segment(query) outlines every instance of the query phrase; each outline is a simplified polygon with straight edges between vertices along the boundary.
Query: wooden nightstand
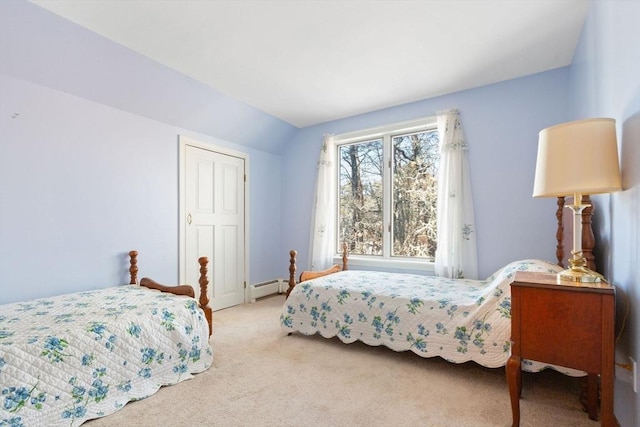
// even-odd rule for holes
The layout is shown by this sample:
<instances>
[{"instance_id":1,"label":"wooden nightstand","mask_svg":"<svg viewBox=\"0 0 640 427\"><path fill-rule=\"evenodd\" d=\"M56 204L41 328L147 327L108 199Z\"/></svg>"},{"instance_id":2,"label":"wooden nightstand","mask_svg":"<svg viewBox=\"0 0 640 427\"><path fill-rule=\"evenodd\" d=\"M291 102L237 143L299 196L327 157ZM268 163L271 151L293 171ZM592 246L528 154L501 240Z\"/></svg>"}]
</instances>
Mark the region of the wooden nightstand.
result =
<instances>
[{"instance_id":1,"label":"wooden nightstand","mask_svg":"<svg viewBox=\"0 0 640 427\"><path fill-rule=\"evenodd\" d=\"M607 283L586 283L558 282L556 275L527 272L517 272L511 287L511 356L505 366L510 395L514 427L519 426L520 416L519 401L522 387L521 376L521 360L526 359L581 370L589 373L590 401L592 409L597 406L597 394L592 390L597 384L597 374L601 375L601 422L603 426L616 426L613 410L615 296L613 287ZM590 412L590 418L597 417L597 413Z\"/></svg>"}]
</instances>

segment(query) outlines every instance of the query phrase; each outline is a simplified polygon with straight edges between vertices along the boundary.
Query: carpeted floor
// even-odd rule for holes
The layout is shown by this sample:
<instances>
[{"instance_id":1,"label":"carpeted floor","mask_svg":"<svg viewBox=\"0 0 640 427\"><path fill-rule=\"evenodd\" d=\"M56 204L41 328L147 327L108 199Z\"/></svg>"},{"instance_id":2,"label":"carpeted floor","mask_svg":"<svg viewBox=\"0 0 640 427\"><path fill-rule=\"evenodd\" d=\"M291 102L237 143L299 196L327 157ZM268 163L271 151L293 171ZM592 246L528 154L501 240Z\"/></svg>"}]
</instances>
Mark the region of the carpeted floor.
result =
<instances>
[{"instance_id":1,"label":"carpeted floor","mask_svg":"<svg viewBox=\"0 0 640 427\"><path fill-rule=\"evenodd\" d=\"M285 297L279 295L264 298L255 303L237 306L214 313L214 366L190 380L163 389L145 400L130 403L117 413L85 424L89 427L116 426L413 426L468 426L487 427L511 425L511 411L504 369L487 369L473 363L455 365L438 358L424 359L410 352L398 353L383 347L370 347L357 343L346 345L335 339L328 340L318 336L288 335L279 328L279 313ZM580 409L578 380L549 370L538 374L523 373L523 394L521 402L521 426L598 426Z\"/></svg>"}]
</instances>

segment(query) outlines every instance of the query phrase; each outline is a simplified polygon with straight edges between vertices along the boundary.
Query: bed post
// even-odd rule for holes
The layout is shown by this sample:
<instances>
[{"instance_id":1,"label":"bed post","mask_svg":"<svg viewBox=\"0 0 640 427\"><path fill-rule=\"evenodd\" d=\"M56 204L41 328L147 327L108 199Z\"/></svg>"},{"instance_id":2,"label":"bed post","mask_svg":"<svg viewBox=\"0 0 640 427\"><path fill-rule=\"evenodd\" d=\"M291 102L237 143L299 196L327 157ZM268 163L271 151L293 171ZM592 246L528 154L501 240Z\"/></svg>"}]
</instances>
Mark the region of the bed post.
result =
<instances>
[{"instance_id":1,"label":"bed post","mask_svg":"<svg viewBox=\"0 0 640 427\"><path fill-rule=\"evenodd\" d=\"M587 268L596 271L595 258L593 254L593 250L595 246L595 238L592 227L593 203L591 202L590 195L583 195L581 204L588 205L582 212L582 247L583 255L587 262Z\"/></svg>"},{"instance_id":2,"label":"bed post","mask_svg":"<svg viewBox=\"0 0 640 427\"><path fill-rule=\"evenodd\" d=\"M209 326L209 336L213 335L212 334L212 309L209 305L208 290L207 266L208 262L208 257L200 257L198 261L200 265L200 276L199 280L200 290L199 303L205 314L205 316Z\"/></svg>"},{"instance_id":3,"label":"bed post","mask_svg":"<svg viewBox=\"0 0 640 427\"><path fill-rule=\"evenodd\" d=\"M556 249L557 265L564 268L564 247L563 240L564 236L563 215L563 211L565 204L565 197L560 195L557 199L557 205L558 207L556 211L557 225L557 230L556 234L557 244Z\"/></svg>"},{"instance_id":4,"label":"bed post","mask_svg":"<svg viewBox=\"0 0 640 427\"><path fill-rule=\"evenodd\" d=\"M286 293L286 297L287 299L289 295L295 286L296 284L295 280L296 264L296 257L297 253L295 250L291 250L290 253L290 265L289 270L290 276L289 274L288 288Z\"/></svg>"},{"instance_id":5,"label":"bed post","mask_svg":"<svg viewBox=\"0 0 640 427\"><path fill-rule=\"evenodd\" d=\"M595 258L593 254L593 250L595 246L595 239L592 225L593 205L589 195L583 195L581 203L589 206L583 210L581 217L582 219L582 249L583 255L587 263L587 268L596 271ZM563 242L564 236L563 213L563 209L565 205L565 197L559 196L557 199L557 209L556 213L557 223L557 230L556 234L557 244L556 255L558 265L564 268L564 247Z\"/></svg>"},{"instance_id":6,"label":"bed post","mask_svg":"<svg viewBox=\"0 0 640 427\"><path fill-rule=\"evenodd\" d=\"M342 261L343 265L342 266L342 270L345 271L348 269L347 262L348 264L348 246L346 242L343 242L342 247L343 252L342 253Z\"/></svg>"},{"instance_id":7,"label":"bed post","mask_svg":"<svg viewBox=\"0 0 640 427\"><path fill-rule=\"evenodd\" d=\"M130 262L130 266L129 270L130 274L130 280L129 284L136 285L137 283L137 272L138 274L137 260L138 252L134 250L129 251Z\"/></svg>"}]
</instances>

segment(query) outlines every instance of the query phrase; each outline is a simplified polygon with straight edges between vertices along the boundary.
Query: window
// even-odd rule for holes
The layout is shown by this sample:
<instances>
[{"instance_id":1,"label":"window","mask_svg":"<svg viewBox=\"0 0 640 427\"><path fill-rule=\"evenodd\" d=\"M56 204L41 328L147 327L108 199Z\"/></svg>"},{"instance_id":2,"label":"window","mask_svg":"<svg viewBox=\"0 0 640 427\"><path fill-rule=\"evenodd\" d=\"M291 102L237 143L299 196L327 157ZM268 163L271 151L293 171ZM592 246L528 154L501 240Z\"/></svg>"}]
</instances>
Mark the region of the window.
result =
<instances>
[{"instance_id":1,"label":"window","mask_svg":"<svg viewBox=\"0 0 640 427\"><path fill-rule=\"evenodd\" d=\"M436 210L438 169L439 163L438 136L435 118L431 118L367 131L336 136L338 175L338 220L337 253L343 241L348 243L351 258L357 258L383 261L405 261L421 259L422 263L434 260L437 238Z\"/></svg>"}]
</instances>

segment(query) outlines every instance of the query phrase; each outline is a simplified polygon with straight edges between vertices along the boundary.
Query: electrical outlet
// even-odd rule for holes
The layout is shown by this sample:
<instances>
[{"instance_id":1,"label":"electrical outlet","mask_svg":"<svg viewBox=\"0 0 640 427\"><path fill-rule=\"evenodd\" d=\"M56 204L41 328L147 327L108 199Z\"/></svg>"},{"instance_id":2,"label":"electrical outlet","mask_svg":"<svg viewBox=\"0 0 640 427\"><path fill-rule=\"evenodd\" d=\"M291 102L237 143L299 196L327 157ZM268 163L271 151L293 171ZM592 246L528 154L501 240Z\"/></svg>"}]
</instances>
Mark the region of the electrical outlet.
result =
<instances>
[{"instance_id":1,"label":"electrical outlet","mask_svg":"<svg viewBox=\"0 0 640 427\"><path fill-rule=\"evenodd\" d=\"M628 357L631 363L631 383L633 387L634 392L638 394L638 372L637 363L632 357Z\"/></svg>"}]
</instances>

